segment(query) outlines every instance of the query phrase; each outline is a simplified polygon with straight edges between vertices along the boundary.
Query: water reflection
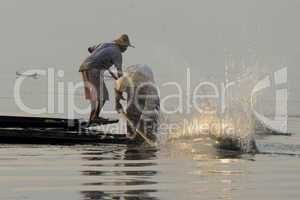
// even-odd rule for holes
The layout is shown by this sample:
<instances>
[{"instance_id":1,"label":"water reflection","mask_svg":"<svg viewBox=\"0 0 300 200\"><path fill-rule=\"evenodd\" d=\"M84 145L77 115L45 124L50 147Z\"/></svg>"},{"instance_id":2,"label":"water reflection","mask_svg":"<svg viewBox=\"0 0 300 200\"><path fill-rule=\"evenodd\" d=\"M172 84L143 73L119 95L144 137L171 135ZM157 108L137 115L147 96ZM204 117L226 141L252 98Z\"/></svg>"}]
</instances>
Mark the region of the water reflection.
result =
<instances>
[{"instance_id":1,"label":"water reflection","mask_svg":"<svg viewBox=\"0 0 300 200\"><path fill-rule=\"evenodd\" d=\"M111 200L112 199L117 200L121 199L132 200L155 200L158 198L149 196L149 192L150 193L156 192L156 190L131 190L125 191L121 190L123 191L108 191L104 192L100 191L92 191L80 192L82 193L84 197L83 199L86 200L98 200L107 199Z\"/></svg>"},{"instance_id":2,"label":"water reflection","mask_svg":"<svg viewBox=\"0 0 300 200\"><path fill-rule=\"evenodd\" d=\"M189 181L187 181L188 187L185 189L183 183L177 182L178 188L183 187L186 194L195 194L187 197L187 199L200 199L205 194L206 199L222 199L224 200L235 199L234 194L240 189L243 182L243 178L246 177L247 169L248 164L254 160L255 155L249 154L243 154L238 151L229 151L215 148L213 145L209 145L214 141L205 138L200 140L183 140L173 141L169 145L169 153L173 159L179 160L183 160L186 162L186 171L185 175Z\"/></svg>"},{"instance_id":3,"label":"water reflection","mask_svg":"<svg viewBox=\"0 0 300 200\"><path fill-rule=\"evenodd\" d=\"M112 199L158 199L151 194L158 192L156 189L151 189L151 186L156 186L158 183L152 179L159 172L154 168L157 164L156 160L157 158L157 149L146 147L126 145L122 146L112 146L89 148L82 153L82 159L86 161L83 166L88 167L88 170L81 171L82 176L94 177L96 181L86 182L82 184L86 190L81 191L82 199L85 200Z\"/></svg>"}]
</instances>

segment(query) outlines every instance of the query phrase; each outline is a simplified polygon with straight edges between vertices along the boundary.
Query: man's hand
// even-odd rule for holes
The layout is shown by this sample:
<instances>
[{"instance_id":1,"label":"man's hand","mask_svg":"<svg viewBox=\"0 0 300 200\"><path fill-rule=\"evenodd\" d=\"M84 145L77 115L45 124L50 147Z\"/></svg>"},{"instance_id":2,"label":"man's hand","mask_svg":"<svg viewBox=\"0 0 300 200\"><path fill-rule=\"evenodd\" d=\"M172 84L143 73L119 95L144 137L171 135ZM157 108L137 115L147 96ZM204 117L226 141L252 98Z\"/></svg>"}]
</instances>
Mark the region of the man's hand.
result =
<instances>
[{"instance_id":1,"label":"man's hand","mask_svg":"<svg viewBox=\"0 0 300 200\"><path fill-rule=\"evenodd\" d=\"M94 49L92 48L94 47L89 47L88 50L89 53L92 53Z\"/></svg>"}]
</instances>

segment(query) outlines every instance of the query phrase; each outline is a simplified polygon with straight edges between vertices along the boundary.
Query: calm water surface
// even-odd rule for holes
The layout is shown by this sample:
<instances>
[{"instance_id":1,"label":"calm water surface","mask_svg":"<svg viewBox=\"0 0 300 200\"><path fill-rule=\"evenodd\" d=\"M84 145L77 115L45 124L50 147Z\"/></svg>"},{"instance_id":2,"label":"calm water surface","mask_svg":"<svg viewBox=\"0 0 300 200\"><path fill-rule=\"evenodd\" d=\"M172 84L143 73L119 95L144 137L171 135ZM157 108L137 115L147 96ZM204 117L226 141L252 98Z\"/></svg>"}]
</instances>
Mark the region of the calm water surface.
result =
<instances>
[{"instance_id":1,"label":"calm water surface","mask_svg":"<svg viewBox=\"0 0 300 200\"><path fill-rule=\"evenodd\" d=\"M67 146L5 145L0 146L0 200L21 199L59 199L72 200L79 199L86 200L109 199L249 199L300 199L300 133L300 120L296 118L290 118L290 130L295 133L291 136L269 136L256 138L261 154L255 155L238 155L227 152L219 152L211 146L210 142L206 139L182 140L174 144L162 143L158 149L144 148L134 146L114 145L103 145L93 146L89 145Z\"/></svg>"}]
</instances>

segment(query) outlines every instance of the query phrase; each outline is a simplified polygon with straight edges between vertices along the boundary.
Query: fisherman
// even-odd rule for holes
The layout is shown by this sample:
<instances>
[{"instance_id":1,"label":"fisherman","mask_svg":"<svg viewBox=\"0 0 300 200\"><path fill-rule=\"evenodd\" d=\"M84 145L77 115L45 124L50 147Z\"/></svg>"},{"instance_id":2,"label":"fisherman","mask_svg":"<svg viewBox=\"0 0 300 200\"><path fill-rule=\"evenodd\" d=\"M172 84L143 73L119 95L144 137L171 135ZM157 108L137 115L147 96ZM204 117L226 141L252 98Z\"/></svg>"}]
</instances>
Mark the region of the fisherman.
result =
<instances>
[{"instance_id":1,"label":"fisherman","mask_svg":"<svg viewBox=\"0 0 300 200\"><path fill-rule=\"evenodd\" d=\"M128 47L134 47L130 42L128 35L124 34L112 42L104 43L87 48L90 54L81 65L79 70L82 74L85 90L85 99L90 100L91 106L90 123L101 123L109 121L108 119L100 117L100 113L106 101L109 100L109 94L106 86L104 80L104 73L107 69L111 75L116 79L122 76L122 54L126 51ZM109 70L113 65L117 70L117 76Z\"/></svg>"},{"instance_id":2,"label":"fisherman","mask_svg":"<svg viewBox=\"0 0 300 200\"><path fill-rule=\"evenodd\" d=\"M123 93L127 94L127 101L126 118L128 119L127 128L128 137L136 139L138 141L143 141L144 139L140 137L142 136L137 134L138 131L142 132L146 137L152 141L156 141L156 134L158 127L158 116L160 108L160 101L157 88L155 84L154 77L153 73L150 67L146 65L133 65L126 68L123 76L117 80L115 90L116 105L116 109L119 113L123 113L123 108L121 102L122 98L124 100Z\"/></svg>"}]
</instances>

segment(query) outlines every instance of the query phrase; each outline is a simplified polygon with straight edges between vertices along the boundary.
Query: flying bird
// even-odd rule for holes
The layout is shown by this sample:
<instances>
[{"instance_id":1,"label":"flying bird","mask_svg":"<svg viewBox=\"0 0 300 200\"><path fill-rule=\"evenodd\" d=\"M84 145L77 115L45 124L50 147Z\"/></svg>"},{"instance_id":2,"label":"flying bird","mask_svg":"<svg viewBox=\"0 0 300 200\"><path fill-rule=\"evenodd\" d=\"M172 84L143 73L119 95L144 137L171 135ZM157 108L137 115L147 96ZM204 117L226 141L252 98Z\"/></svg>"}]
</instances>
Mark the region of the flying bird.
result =
<instances>
[{"instance_id":1,"label":"flying bird","mask_svg":"<svg viewBox=\"0 0 300 200\"><path fill-rule=\"evenodd\" d=\"M38 79L38 73L29 74L25 73L21 73L17 71L16 73L17 77L17 78L22 77L26 77L36 79Z\"/></svg>"}]
</instances>

